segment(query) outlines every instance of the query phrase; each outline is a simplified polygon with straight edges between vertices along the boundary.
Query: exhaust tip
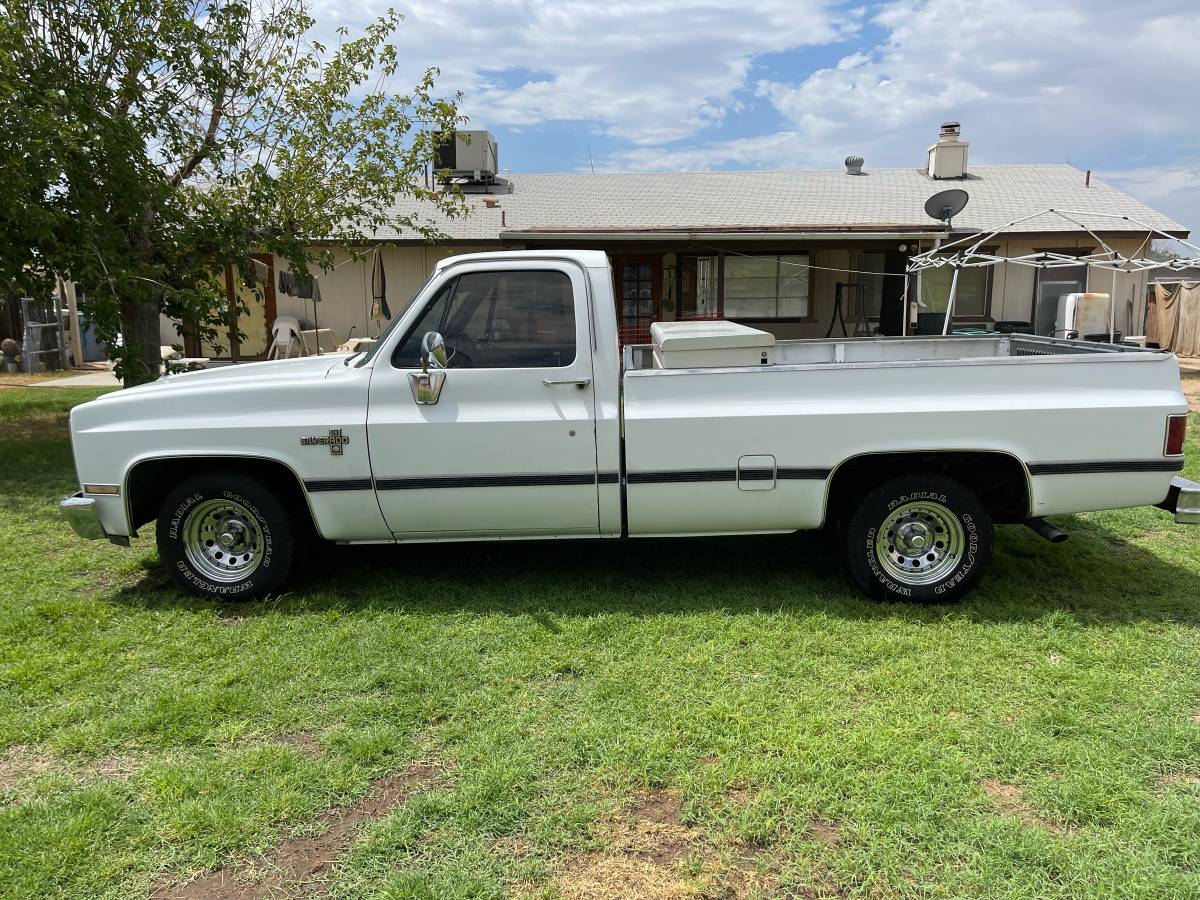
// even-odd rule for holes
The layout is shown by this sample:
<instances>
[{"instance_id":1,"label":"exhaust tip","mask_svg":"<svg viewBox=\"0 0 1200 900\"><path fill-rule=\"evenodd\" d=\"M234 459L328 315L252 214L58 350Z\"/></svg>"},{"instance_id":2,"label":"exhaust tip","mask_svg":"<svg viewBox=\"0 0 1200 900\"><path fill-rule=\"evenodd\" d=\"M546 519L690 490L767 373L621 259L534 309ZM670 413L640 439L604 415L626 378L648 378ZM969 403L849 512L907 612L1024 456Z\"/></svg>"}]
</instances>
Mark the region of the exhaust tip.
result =
<instances>
[{"instance_id":1,"label":"exhaust tip","mask_svg":"<svg viewBox=\"0 0 1200 900\"><path fill-rule=\"evenodd\" d=\"M1044 539L1054 544L1059 544L1065 541L1069 538L1069 534L1057 528L1044 520L1040 518L1032 518L1024 522L1024 524Z\"/></svg>"}]
</instances>

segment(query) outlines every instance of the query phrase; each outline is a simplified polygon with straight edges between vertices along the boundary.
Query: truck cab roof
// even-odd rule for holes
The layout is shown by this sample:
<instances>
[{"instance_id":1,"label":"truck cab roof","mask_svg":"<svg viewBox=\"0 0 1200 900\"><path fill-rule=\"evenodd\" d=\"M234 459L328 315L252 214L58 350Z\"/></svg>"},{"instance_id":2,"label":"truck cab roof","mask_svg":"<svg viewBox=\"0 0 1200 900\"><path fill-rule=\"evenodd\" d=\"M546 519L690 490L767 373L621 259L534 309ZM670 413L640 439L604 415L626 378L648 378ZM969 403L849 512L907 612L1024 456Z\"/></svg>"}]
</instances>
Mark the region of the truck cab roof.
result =
<instances>
[{"instance_id":1,"label":"truck cab roof","mask_svg":"<svg viewBox=\"0 0 1200 900\"><path fill-rule=\"evenodd\" d=\"M564 249L546 250L519 250L492 251L455 255L438 261L435 271L439 273L449 266L469 262L485 262L493 260L570 260L588 269L607 268L609 263L607 254L601 250Z\"/></svg>"}]
</instances>

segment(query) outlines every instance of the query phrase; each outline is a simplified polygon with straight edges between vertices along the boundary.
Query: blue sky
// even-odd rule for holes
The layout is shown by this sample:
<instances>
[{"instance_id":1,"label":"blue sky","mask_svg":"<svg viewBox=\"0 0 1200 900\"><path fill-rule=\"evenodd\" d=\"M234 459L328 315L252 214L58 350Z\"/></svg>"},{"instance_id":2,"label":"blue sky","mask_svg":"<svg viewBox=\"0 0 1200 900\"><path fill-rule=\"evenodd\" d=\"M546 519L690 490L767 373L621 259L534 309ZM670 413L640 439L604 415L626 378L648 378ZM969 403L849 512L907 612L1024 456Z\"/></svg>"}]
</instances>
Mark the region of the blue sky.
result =
<instances>
[{"instance_id":1,"label":"blue sky","mask_svg":"<svg viewBox=\"0 0 1200 900\"><path fill-rule=\"evenodd\" d=\"M899 0L883 3L825 0L759 0L750 4L695 0L590 2L517 0L420 0L398 6L406 18L396 39L407 67L396 88L427 66L439 66L442 91L460 91L472 127L490 129L499 139L501 165L513 172L789 168L836 169L847 154L861 154L869 167L920 166L942 120L960 120L973 164L1073 163L1193 227L1200 229L1200 21L1195 0ZM384 8L389 0L321 0L314 10L322 28L359 25Z\"/></svg>"}]
</instances>

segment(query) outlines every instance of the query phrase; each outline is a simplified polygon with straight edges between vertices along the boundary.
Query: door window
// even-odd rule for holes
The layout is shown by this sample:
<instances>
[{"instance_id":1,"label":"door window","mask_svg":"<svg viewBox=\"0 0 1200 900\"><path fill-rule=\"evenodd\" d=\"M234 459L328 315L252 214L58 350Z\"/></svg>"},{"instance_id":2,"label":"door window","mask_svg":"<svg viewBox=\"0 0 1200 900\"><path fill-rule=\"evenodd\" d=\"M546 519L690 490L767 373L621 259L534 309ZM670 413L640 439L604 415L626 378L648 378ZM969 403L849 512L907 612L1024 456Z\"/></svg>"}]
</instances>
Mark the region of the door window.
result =
<instances>
[{"instance_id":1,"label":"door window","mask_svg":"<svg viewBox=\"0 0 1200 900\"><path fill-rule=\"evenodd\" d=\"M648 259L631 259L623 262L621 269L621 286L623 318L627 320L650 320L656 315L655 302L654 263Z\"/></svg>"},{"instance_id":2,"label":"door window","mask_svg":"<svg viewBox=\"0 0 1200 900\"><path fill-rule=\"evenodd\" d=\"M427 331L440 331L446 343L450 368L560 368L574 363L576 351L574 303L569 276L558 271L504 271L468 273L445 285L431 301L392 357L394 367L411 368L419 365L421 340Z\"/></svg>"}]
</instances>

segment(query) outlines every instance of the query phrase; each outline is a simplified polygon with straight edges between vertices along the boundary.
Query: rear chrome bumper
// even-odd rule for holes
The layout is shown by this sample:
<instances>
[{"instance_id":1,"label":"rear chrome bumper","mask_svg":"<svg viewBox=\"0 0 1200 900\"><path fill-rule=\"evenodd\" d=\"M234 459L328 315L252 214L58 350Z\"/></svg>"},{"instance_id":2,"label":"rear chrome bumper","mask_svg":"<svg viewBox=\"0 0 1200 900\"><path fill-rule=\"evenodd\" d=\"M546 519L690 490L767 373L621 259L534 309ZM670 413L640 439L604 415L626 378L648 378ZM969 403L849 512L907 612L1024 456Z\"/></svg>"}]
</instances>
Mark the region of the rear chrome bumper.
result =
<instances>
[{"instance_id":1,"label":"rear chrome bumper","mask_svg":"<svg viewBox=\"0 0 1200 900\"><path fill-rule=\"evenodd\" d=\"M1167 497L1156 506L1174 514L1176 523L1185 524L1200 524L1200 483L1194 482L1180 476L1174 476Z\"/></svg>"},{"instance_id":2,"label":"rear chrome bumper","mask_svg":"<svg viewBox=\"0 0 1200 900\"><path fill-rule=\"evenodd\" d=\"M98 516L95 499L83 497L82 492L77 492L61 500L59 506L60 512L77 535L82 538L91 540L109 538Z\"/></svg>"}]
</instances>

